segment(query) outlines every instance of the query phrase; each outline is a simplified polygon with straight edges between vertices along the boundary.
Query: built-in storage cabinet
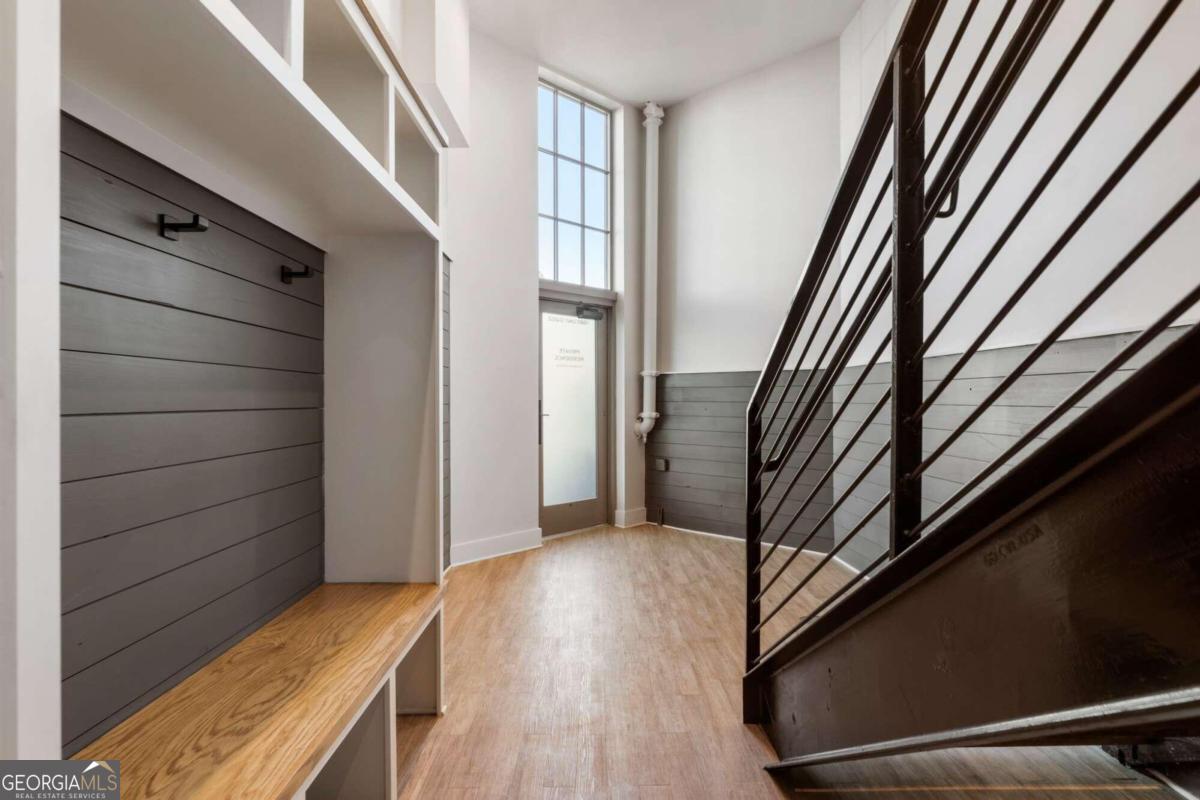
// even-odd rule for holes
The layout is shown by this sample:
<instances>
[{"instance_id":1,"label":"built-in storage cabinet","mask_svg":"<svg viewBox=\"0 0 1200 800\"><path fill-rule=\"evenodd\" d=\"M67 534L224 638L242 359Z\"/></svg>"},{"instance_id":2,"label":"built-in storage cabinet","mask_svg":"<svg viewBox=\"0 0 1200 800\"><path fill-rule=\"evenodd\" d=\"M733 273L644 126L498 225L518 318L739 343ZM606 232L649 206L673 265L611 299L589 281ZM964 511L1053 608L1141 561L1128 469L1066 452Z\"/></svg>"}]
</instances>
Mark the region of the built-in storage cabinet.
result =
<instances>
[{"instance_id":1,"label":"built-in storage cabinet","mask_svg":"<svg viewBox=\"0 0 1200 800\"><path fill-rule=\"evenodd\" d=\"M441 583L442 519L438 486L442 359L438 297L442 251L438 221L441 135L413 93L394 50L379 38L368 0L62 0L62 107L81 123L63 131L78 147L64 156L62 332L63 356L63 750L70 753L181 680L319 583ZM427 633L381 702L377 686L359 724L346 727L348 746L311 787L310 798L375 796L380 784L347 784L346 774L376 779L395 750L377 734L390 730L398 682L405 711L439 711L441 639ZM112 162L97 163L101 140Z\"/></svg>"},{"instance_id":2,"label":"built-in storage cabinet","mask_svg":"<svg viewBox=\"0 0 1200 800\"><path fill-rule=\"evenodd\" d=\"M233 0L235 6L342 125L427 217L436 224L438 218L439 144L429 124L422 118L408 85L395 69L359 5L350 0Z\"/></svg>"}]
</instances>

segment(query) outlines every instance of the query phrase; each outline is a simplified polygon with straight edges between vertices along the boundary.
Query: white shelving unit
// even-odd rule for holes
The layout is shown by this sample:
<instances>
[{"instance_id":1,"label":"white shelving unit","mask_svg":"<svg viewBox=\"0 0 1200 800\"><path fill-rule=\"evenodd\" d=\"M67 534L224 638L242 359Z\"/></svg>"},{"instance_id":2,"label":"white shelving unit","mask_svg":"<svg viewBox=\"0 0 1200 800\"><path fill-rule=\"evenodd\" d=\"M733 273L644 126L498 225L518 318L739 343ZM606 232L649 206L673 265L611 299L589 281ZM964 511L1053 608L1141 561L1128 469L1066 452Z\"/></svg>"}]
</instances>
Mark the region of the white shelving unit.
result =
<instances>
[{"instance_id":1,"label":"white shelving unit","mask_svg":"<svg viewBox=\"0 0 1200 800\"><path fill-rule=\"evenodd\" d=\"M436 189L437 139L428 119L356 3L347 0L63 0L63 77L67 83L137 117L138 121L192 153L284 196L321 217L330 233L423 233L438 240Z\"/></svg>"}]
</instances>

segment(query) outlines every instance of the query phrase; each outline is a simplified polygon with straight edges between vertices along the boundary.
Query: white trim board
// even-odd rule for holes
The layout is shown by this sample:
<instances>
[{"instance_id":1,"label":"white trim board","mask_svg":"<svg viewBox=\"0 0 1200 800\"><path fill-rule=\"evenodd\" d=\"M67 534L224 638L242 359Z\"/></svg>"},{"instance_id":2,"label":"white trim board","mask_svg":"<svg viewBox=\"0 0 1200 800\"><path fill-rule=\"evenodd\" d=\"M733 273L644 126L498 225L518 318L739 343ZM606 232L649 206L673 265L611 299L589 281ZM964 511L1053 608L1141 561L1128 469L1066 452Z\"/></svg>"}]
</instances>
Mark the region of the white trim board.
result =
<instances>
[{"instance_id":1,"label":"white trim board","mask_svg":"<svg viewBox=\"0 0 1200 800\"><path fill-rule=\"evenodd\" d=\"M643 507L631 509L616 509L614 512L614 526L620 528L632 528L647 524L647 509Z\"/></svg>"},{"instance_id":2,"label":"white trim board","mask_svg":"<svg viewBox=\"0 0 1200 800\"><path fill-rule=\"evenodd\" d=\"M458 543L451 542L451 566L457 566L512 554L541 547L542 541L542 533L540 527L497 535L481 539Z\"/></svg>"},{"instance_id":3,"label":"white trim board","mask_svg":"<svg viewBox=\"0 0 1200 800\"><path fill-rule=\"evenodd\" d=\"M600 524L589 526L582 528L550 535L546 535L542 536L543 542L573 536L582 533L599 530L608 527L606 523L600 523Z\"/></svg>"},{"instance_id":4,"label":"white trim board","mask_svg":"<svg viewBox=\"0 0 1200 800\"><path fill-rule=\"evenodd\" d=\"M656 523L647 523L659 527L668 528L677 532L744 543L743 538L722 534L693 530L670 525L660 525ZM838 557L834 555L833 560L853 574L858 574L861 570L855 568ZM817 557L824 557L828 553L805 549L804 552ZM789 552L794 552L796 548L784 545L780 545L777 550ZM763 544L764 549L770 545Z\"/></svg>"}]
</instances>

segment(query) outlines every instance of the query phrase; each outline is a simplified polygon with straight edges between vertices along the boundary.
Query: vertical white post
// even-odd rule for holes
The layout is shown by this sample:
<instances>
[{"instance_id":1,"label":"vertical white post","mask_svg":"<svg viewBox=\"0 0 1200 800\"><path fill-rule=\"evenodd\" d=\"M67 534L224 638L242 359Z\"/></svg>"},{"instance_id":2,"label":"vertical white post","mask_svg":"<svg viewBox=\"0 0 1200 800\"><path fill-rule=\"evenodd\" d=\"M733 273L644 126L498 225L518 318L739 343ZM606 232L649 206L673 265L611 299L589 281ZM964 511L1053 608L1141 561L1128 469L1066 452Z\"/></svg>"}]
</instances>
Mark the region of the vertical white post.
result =
<instances>
[{"instance_id":1,"label":"vertical white post","mask_svg":"<svg viewBox=\"0 0 1200 800\"><path fill-rule=\"evenodd\" d=\"M288 17L288 29L285 48L285 58L295 72L298 78L303 79L304 65L304 0L287 0L289 6Z\"/></svg>"},{"instance_id":2,"label":"vertical white post","mask_svg":"<svg viewBox=\"0 0 1200 800\"><path fill-rule=\"evenodd\" d=\"M384 764L386 770L385 783L388 799L393 800L397 797L398 766L397 761L396 738L396 675L392 671L385 682L386 702L385 713L383 714L385 755Z\"/></svg>"},{"instance_id":3,"label":"vertical white post","mask_svg":"<svg viewBox=\"0 0 1200 800\"><path fill-rule=\"evenodd\" d=\"M647 102L643 110L645 133L644 257L644 277L643 300L644 315L643 338L643 411L639 414L636 429L638 437L646 441L659 415L656 409L657 361L658 257L659 186L659 132L664 116L663 108L654 102Z\"/></svg>"},{"instance_id":4,"label":"vertical white post","mask_svg":"<svg viewBox=\"0 0 1200 800\"><path fill-rule=\"evenodd\" d=\"M60 572L59 266L60 0L3 0L0 4L0 759L54 759L61 755Z\"/></svg>"}]
</instances>

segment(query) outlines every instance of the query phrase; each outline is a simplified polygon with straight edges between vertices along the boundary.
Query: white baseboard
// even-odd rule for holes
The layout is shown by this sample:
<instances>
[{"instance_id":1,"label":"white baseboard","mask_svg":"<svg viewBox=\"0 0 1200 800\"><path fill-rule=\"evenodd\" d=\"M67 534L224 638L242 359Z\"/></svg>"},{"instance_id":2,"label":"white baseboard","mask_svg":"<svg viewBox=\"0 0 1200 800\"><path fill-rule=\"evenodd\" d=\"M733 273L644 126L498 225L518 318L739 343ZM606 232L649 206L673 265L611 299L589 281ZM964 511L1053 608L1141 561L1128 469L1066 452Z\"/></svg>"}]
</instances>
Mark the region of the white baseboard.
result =
<instances>
[{"instance_id":1,"label":"white baseboard","mask_svg":"<svg viewBox=\"0 0 1200 800\"><path fill-rule=\"evenodd\" d=\"M541 528L532 528L527 530L517 531L477 540L451 544L451 564L456 566L515 553L540 547L542 543Z\"/></svg>"},{"instance_id":2,"label":"white baseboard","mask_svg":"<svg viewBox=\"0 0 1200 800\"><path fill-rule=\"evenodd\" d=\"M573 536L577 534L593 531L603 530L608 527L606 524L601 524L579 529L553 534L543 536L543 542L555 540L561 538Z\"/></svg>"},{"instance_id":3,"label":"white baseboard","mask_svg":"<svg viewBox=\"0 0 1200 800\"><path fill-rule=\"evenodd\" d=\"M616 509L614 512L614 523L615 527L626 528L642 525L647 522L647 509L644 507L632 509Z\"/></svg>"},{"instance_id":4,"label":"white baseboard","mask_svg":"<svg viewBox=\"0 0 1200 800\"><path fill-rule=\"evenodd\" d=\"M700 531L669 525L662 525L661 527L680 532L695 535L729 540L744 543L744 538L723 534ZM838 556L834 556L833 560L851 573L858 574L860 570L847 563ZM827 554L817 551L805 549L804 552L816 557L823 557ZM787 552L793 552L796 548L784 545L780 545L776 550ZM769 549L770 544L763 544L763 550Z\"/></svg>"}]
</instances>

